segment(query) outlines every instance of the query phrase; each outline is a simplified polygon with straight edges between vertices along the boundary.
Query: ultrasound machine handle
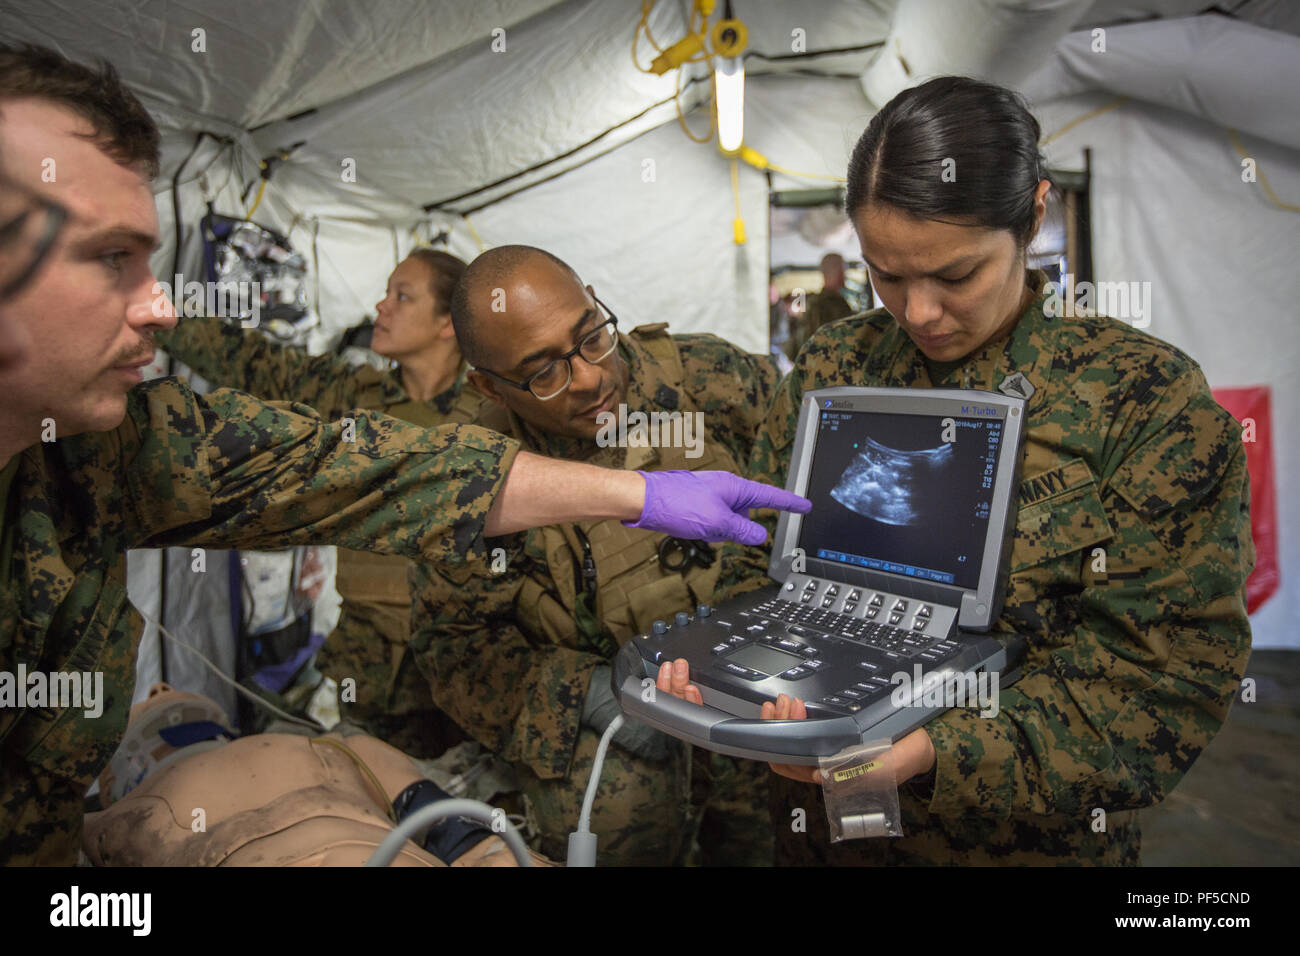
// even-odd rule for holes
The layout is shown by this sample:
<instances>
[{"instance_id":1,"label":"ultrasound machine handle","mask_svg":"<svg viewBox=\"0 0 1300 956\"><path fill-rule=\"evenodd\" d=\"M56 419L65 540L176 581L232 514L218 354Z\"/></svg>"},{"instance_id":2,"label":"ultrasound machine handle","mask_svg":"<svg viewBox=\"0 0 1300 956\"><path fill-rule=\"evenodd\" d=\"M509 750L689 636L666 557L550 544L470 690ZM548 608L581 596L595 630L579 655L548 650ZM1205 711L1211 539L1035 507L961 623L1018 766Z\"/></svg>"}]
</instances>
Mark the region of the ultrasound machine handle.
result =
<instances>
[{"instance_id":1,"label":"ultrasound machine handle","mask_svg":"<svg viewBox=\"0 0 1300 956\"><path fill-rule=\"evenodd\" d=\"M772 720L739 718L708 705L697 705L656 689L650 702L643 699L643 674L620 667L615 672L615 690L624 711L628 717L708 750L728 755L786 764L818 765L820 756L828 756L863 742L860 725L850 716L788 720Z\"/></svg>"}]
</instances>

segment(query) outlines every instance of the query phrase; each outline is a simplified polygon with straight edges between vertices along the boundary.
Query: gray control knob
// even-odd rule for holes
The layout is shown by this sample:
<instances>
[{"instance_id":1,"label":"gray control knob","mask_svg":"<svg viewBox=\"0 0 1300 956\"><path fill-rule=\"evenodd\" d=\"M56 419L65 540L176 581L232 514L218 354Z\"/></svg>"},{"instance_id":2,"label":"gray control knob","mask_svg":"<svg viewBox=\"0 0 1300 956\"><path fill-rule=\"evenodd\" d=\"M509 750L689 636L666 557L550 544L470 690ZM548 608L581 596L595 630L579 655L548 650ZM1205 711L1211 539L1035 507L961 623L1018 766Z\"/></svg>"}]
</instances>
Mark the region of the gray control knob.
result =
<instances>
[{"instance_id":1,"label":"gray control knob","mask_svg":"<svg viewBox=\"0 0 1300 956\"><path fill-rule=\"evenodd\" d=\"M689 623L689 615L684 612L678 612L675 616L675 622L678 627L686 627Z\"/></svg>"},{"instance_id":2,"label":"gray control knob","mask_svg":"<svg viewBox=\"0 0 1300 956\"><path fill-rule=\"evenodd\" d=\"M712 611L711 607L706 604L701 604L697 606L696 615L699 618L706 618L710 616Z\"/></svg>"},{"instance_id":3,"label":"gray control knob","mask_svg":"<svg viewBox=\"0 0 1300 956\"><path fill-rule=\"evenodd\" d=\"M663 620L655 620L652 624L652 632L656 635L662 635L666 633L667 625Z\"/></svg>"}]
</instances>

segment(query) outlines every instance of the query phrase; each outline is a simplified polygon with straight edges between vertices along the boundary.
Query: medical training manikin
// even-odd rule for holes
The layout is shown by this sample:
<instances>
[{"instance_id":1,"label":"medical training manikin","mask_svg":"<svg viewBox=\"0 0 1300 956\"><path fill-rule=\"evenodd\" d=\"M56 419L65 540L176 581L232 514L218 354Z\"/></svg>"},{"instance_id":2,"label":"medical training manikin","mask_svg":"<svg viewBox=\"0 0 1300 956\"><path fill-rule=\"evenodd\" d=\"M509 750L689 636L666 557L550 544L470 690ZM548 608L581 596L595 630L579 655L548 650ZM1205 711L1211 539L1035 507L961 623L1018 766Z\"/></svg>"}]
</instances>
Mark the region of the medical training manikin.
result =
<instances>
[{"instance_id":1,"label":"medical training manikin","mask_svg":"<svg viewBox=\"0 0 1300 956\"><path fill-rule=\"evenodd\" d=\"M270 732L230 740L226 716L211 699L158 684L131 711L126 737L100 779L101 797L108 809L86 815L82 850L95 865L188 865L343 866L364 864L395 825L391 815L394 798L423 778L405 754L371 736L328 734L318 737ZM515 859L499 836L488 833L453 860L452 866L516 866ZM444 867L441 860L407 840L393 865Z\"/></svg>"}]
</instances>

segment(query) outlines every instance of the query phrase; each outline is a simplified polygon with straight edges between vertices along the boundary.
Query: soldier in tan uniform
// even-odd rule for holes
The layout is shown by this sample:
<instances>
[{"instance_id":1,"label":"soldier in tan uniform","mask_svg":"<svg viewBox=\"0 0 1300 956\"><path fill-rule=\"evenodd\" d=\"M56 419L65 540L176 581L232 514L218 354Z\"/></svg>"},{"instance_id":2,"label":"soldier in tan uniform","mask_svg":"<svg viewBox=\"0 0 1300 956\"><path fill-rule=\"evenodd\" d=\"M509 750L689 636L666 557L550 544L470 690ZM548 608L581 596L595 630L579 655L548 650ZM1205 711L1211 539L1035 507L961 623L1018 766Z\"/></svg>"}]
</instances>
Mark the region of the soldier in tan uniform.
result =
<instances>
[{"instance_id":1,"label":"soldier in tan uniform","mask_svg":"<svg viewBox=\"0 0 1300 956\"><path fill-rule=\"evenodd\" d=\"M541 831L541 852L562 857L568 832L574 828L599 734L619 710L610 690L609 662L622 644L660 619L712 601L719 566L715 549L602 521L551 526L531 533L492 576L417 569L412 644L437 700L465 730L518 768L532 820ZM474 423L497 429L538 453L619 468L653 471L741 468L779 377L771 357L751 355L711 335L669 335L665 322L626 330L565 263L530 247L500 247L482 255L470 265L452 303L457 335L474 370L469 378L491 402ZM765 821L763 778L751 764L695 751L641 725L628 724L614 739L595 804L592 830L601 837L601 863L657 864L686 859L698 827L705 862L769 863L770 833ZM634 414L672 413L682 444L638 440L630 425L621 444L615 425Z\"/></svg>"},{"instance_id":2,"label":"soldier in tan uniform","mask_svg":"<svg viewBox=\"0 0 1300 956\"><path fill-rule=\"evenodd\" d=\"M473 420L483 399L465 380L467 370L456 341L449 311L451 294L466 264L443 250L415 249L390 275L384 297L376 306L377 317L371 349L398 364L382 372L368 365L355 366L335 355L314 356L273 342L260 332L212 318L185 317L175 329L157 334L156 343L215 385L241 389L264 399L305 403L327 418L339 418L352 409L373 410L424 427ZM430 701L407 651L410 615L407 561L398 557L340 548L335 584L341 599L338 622L315 659L317 668L337 682L354 681L340 697L340 715L416 757L435 757L464 736Z\"/></svg>"},{"instance_id":3,"label":"soldier in tan uniform","mask_svg":"<svg viewBox=\"0 0 1300 956\"><path fill-rule=\"evenodd\" d=\"M798 498L724 473L644 474L597 468L523 453L513 439L468 425L423 429L375 413L357 412L350 426L223 388L201 397L174 378L141 384L141 369L153 359L153 334L176 324L148 263L160 237L151 184L158 171L160 133L147 112L111 69L85 69L46 48L0 46L0 135L6 172L67 210L70 224L41 273L2 308L31 343L25 357L0 370L0 853L0 863L72 864L80 844L85 793L120 741L133 691L141 619L126 598L125 554L129 547L283 547L300 544L333 544L449 564L473 562L487 555L486 539L560 521L613 517L639 527L715 540L761 538L762 529L747 519L748 508L808 506ZM49 158L58 164L54 182L41 179Z\"/></svg>"},{"instance_id":4,"label":"soldier in tan uniform","mask_svg":"<svg viewBox=\"0 0 1300 956\"><path fill-rule=\"evenodd\" d=\"M1249 486L1239 424L1215 402L1199 366L1179 350L1114 318L1086 315L1067 318L1043 274L1025 271L1025 250L1042 221L1049 184L1038 148L1039 126L1013 92L977 81L948 76L901 93L872 120L849 161L847 205L884 308L822 330L810 340L781 388L756 444L749 476L779 481L786 475L803 392L842 385L1001 390L1027 399L1022 476L1004 609L993 632L1020 634L1029 643L1021 679L1002 693L995 717L957 707L897 742L903 837L828 843L821 789L811 783L815 768L779 766L772 789L779 862L807 864L1138 864L1138 810L1166 798L1222 725L1240 684L1251 646L1244 587L1254 562L1249 517ZM724 588L736 594L766 582L766 552L729 548ZM765 716L805 718L803 704L783 697L765 705ZM684 660L661 674L661 685L687 698ZM807 812L808 832L793 832L790 814L799 807ZM944 183L940 172L955 160L957 183ZM932 170L932 190L914 188Z\"/></svg>"}]
</instances>

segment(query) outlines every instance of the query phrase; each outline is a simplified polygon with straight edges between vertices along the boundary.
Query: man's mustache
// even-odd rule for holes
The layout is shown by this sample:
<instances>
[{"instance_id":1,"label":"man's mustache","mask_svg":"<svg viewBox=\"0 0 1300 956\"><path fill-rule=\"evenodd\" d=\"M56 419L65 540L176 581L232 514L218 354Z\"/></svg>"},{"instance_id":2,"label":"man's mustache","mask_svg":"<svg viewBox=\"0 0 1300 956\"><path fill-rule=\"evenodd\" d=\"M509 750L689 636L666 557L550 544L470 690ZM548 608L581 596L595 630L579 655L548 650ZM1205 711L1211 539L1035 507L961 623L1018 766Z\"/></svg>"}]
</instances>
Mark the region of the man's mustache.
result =
<instances>
[{"instance_id":1,"label":"man's mustache","mask_svg":"<svg viewBox=\"0 0 1300 956\"><path fill-rule=\"evenodd\" d=\"M573 394L571 398L571 407L580 410L589 408L593 405L600 399L611 391L611 387L607 385L602 385L602 387L592 390L588 393Z\"/></svg>"},{"instance_id":2,"label":"man's mustache","mask_svg":"<svg viewBox=\"0 0 1300 956\"><path fill-rule=\"evenodd\" d=\"M152 358L155 352L154 342L151 335L139 346L122 355L109 366L113 368L135 364Z\"/></svg>"}]
</instances>

